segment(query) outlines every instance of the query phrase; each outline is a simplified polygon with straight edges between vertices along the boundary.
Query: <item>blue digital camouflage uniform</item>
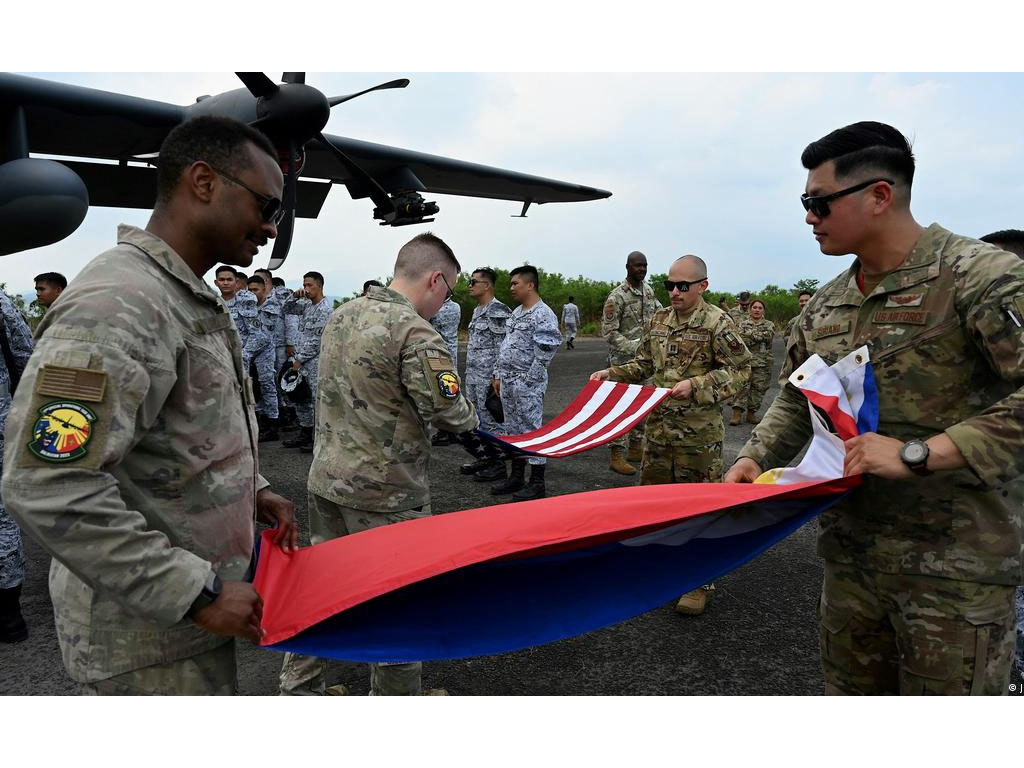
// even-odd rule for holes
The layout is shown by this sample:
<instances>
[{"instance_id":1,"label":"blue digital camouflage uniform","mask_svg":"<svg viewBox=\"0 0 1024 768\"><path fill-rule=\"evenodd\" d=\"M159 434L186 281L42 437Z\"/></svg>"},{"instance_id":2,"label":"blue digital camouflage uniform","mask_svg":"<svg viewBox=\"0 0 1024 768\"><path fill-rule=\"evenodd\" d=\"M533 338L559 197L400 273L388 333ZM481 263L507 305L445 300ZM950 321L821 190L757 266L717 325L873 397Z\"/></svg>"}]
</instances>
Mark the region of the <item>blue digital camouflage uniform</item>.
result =
<instances>
[{"instance_id":1,"label":"blue digital camouflage uniform","mask_svg":"<svg viewBox=\"0 0 1024 768\"><path fill-rule=\"evenodd\" d=\"M578 306L570 302L564 305L561 318L566 330L566 336L569 341L574 340L576 336L580 318Z\"/></svg>"},{"instance_id":2,"label":"blue digital camouflage uniform","mask_svg":"<svg viewBox=\"0 0 1024 768\"><path fill-rule=\"evenodd\" d=\"M247 290L239 291L229 300L225 302L238 331L242 346L243 370L248 373L251 364L258 354L270 345L271 341L269 334L264 329L260 321L258 309L258 302L255 294Z\"/></svg>"},{"instance_id":3,"label":"blue digital camouflage uniform","mask_svg":"<svg viewBox=\"0 0 1024 768\"><path fill-rule=\"evenodd\" d=\"M458 370L458 331L461 320L461 306L451 299L447 299L435 316L430 319L430 323L443 339L448 349L453 364Z\"/></svg>"},{"instance_id":4,"label":"blue digital camouflage uniform","mask_svg":"<svg viewBox=\"0 0 1024 768\"><path fill-rule=\"evenodd\" d=\"M11 589L24 581L24 561L20 529L4 508L3 501L0 497L0 589ZM22 373L32 352L32 334L21 314L6 294L0 292L0 322L3 322L11 358L10 362L18 376ZM7 354L0 356L0 472L3 466L4 432L12 398L12 375L8 369Z\"/></svg>"},{"instance_id":5,"label":"blue digital camouflage uniform","mask_svg":"<svg viewBox=\"0 0 1024 768\"><path fill-rule=\"evenodd\" d=\"M258 320L268 339L266 346L258 352L254 359L257 375L260 398L255 410L271 419L277 419L279 414L278 405L278 395L276 381L276 338L283 339L283 322L281 306L274 296L268 295L263 304L258 306Z\"/></svg>"},{"instance_id":6,"label":"blue digital camouflage uniform","mask_svg":"<svg viewBox=\"0 0 1024 768\"><path fill-rule=\"evenodd\" d=\"M510 435L521 434L540 428L543 417L543 400L548 384L547 368L562 341L557 317L541 299L534 306L525 310L521 305L513 311L506 325L507 333L500 347L495 369L500 385L500 395L505 416L504 433ZM547 460L542 457L529 457L530 465L543 465Z\"/></svg>"},{"instance_id":7,"label":"blue digital camouflage uniform","mask_svg":"<svg viewBox=\"0 0 1024 768\"><path fill-rule=\"evenodd\" d=\"M474 406L480 419L481 428L493 434L503 434L504 426L496 422L486 406L486 398L496 374L496 366L498 353L507 331L506 325L511 313L509 307L496 298L486 305L475 307L469 326L469 334L466 357L465 386L466 396Z\"/></svg>"},{"instance_id":8,"label":"blue digital camouflage uniform","mask_svg":"<svg viewBox=\"0 0 1024 768\"><path fill-rule=\"evenodd\" d=\"M318 303L306 302L298 324L299 338L296 347L295 359L301 363L300 372L306 379L311 393L310 400L306 403L295 403L296 413L300 426L310 428L314 427L314 405L316 400L321 336L333 309L331 302L325 297ZM300 301L293 296L285 306L286 314L294 314L294 308L299 305Z\"/></svg>"},{"instance_id":9,"label":"blue digital camouflage uniform","mask_svg":"<svg viewBox=\"0 0 1024 768\"><path fill-rule=\"evenodd\" d=\"M275 300L281 315L281 320L273 340L275 348L275 372L280 371L287 357L286 346L290 344L294 345L297 341L288 341L289 317L294 317L294 321L291 322L293 335L297 334L297 317L285 314L284 307L292 292L284 286L276 286L268 297L267 301Z\"/></svg>"}]
</instances>

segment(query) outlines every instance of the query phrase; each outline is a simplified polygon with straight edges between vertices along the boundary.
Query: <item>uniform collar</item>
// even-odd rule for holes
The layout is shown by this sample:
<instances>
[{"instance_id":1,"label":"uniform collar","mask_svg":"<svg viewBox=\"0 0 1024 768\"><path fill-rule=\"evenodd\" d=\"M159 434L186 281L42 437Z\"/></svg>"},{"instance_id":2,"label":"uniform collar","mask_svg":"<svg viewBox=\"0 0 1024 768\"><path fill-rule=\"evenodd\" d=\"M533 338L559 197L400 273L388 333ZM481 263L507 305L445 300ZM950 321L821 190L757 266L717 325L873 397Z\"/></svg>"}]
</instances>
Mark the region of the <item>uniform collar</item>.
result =
<instances>
[{"instance_id":1,"label":"uniform collar","mask_svg":"<svg viewBox=\"0 0 1024 768\"><path fill-rule=\"evenodd\" d=\"M683 316L679 315L673 307L672 314L674 315L679 327L687 327L702 326L706 319L708 305L702 297L699 302L689 315Z\"/></svg>"},{"instance_id":2,"label":"uniform collar","mask_svg":"<svg viewBox=\"0 0 1024 768\"><path fill-rule=\"evenodd\" d=\"M648 283L646 281L642 281L639 289L634 289L627 280L623 280L622 286L627 290L631 292L635 295L642 296L646 294L649 287Z\"/></svg>"},{"instance_id":3,"label":"uniform collar","mask_svg":"<svg viewBox=\"0 0 1024 768\"><path fill-rule=\"evenodd\" d=\"M371 286L366 297L373 300L381 301L391 303L404 304L414 311L416 311L409 299L402 294L387 287L375 286Z\"/></svg>"},{"instance_id":4,"label":"uniform collar","mask_svg":"<svg viewBox=\"0 0 1024 768\"><path fill-rule=\"evenodd\" d=\"M187 287L194 295L203 300L223 307L219 294L197 276L178 254L163 240L147 231L131 225L120 224L117 231L117 243L131 245L143 252L163 271Z\"/></svg>"}]
</instances>

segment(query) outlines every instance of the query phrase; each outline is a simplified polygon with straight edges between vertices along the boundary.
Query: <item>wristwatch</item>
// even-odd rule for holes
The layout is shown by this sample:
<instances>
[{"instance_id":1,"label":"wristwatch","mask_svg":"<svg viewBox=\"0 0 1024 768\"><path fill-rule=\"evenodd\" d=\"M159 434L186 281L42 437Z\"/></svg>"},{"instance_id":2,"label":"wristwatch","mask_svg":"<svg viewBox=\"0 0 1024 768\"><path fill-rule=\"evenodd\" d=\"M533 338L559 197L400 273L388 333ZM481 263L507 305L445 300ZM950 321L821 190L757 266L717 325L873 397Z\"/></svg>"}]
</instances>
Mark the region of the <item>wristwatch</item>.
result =
<instances>
[{"instance_id":1,"label":"wristwatch","mask_svg":"<svg viewBox=\"0 0 1024 768\"><path fill-rule=\"evenodd\" d=\"M925 476L932 475L933 471L927 469L927 463L930 452L929 446L924 441L913 439L904 443L900 450L900 458L911 471L920 476Z\"/></svg>"},{"instance_id":2,"label":"wristwatch","mask_svg":"<svg viewBox=\"0 0 1024 768\"><path fill-rule=\"evenodd\" d=\"M220 596L222 588L222 581L216 573L211 570L202 589L188 610L186 614L189 618L194 617L197 612L214 602Z\"/></svg>"}]
</instances>

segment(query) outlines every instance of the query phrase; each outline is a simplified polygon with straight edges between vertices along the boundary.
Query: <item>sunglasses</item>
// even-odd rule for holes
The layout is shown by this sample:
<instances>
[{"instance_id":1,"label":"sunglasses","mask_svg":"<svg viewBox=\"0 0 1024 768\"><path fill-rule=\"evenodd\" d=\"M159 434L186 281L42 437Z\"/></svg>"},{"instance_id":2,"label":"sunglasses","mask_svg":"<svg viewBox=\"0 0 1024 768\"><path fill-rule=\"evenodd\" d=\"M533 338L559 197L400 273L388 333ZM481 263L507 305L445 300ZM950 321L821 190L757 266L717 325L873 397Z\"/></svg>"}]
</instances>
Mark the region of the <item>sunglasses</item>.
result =
<instances>
[{"instance_id":1,"label":"sunglasses","mask_svg":"<svg viewBox=\"0 0 1024 768\"><path fill-rule=\"evenodd\" d=\"M815 196L801 195L801 202L805 210L811 212L818 218L824 218L831 214L828 202L864 189L876 183L883 182L894 184L890 179L880 178L861 183L827 195Z\"/></svg>"},{"instance_id":2,"label":"sunglasses","mask_svg":"<svg viewBox=\"0 0 1024 768\"><path fill-rule=\"evenodd\" d=\"M203 160L217 175L245 189L253 195L260 204L262 217L265 222L270 223L277 227L284 218L285 211L279 198L264 195L258 192L240 180L221 170Z\"/></svg>"},{"instance_id":3,"label":"sunglasses","mask_svg":"<svg viewBox=\"0 0 1024 768\"><path fill-rule=\"evenodd\" d=\"M705 279L697 279L699 280L685 281L680 281L664 280L663 284L667 292L670 293L676 288L682 293L687 293L689 290L691 285L695 285L704 282Z\"/></svg>"},{"instance_id":4,"label":"sunglasses","mask_svg":"<svg viewBox=\"0 0 1024 768\"><path fill-rule=\"evenodd\" d=\"M454 297L454 292L444 276L443 273L439 273L439 275L444 282L447 290L447 294L445 299L446 301Z\"/></svg>"}]
</instances>

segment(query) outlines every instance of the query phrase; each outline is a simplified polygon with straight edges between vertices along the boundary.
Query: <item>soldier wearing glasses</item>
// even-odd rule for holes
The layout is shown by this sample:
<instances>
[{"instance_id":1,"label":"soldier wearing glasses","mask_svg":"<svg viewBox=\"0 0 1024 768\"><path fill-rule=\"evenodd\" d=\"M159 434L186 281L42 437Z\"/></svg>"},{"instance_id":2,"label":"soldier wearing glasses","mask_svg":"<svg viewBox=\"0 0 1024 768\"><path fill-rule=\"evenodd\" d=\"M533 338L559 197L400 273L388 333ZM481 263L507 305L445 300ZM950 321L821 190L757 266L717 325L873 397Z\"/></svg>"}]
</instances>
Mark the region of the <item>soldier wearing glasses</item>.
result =
<instances>
[{"instance_id":1,"label":"soldier wearing glasses","mask_svg":"<svg viewBox=\"0 0 1024 768\"><path fill-rule=\"evenodd\" d=\"M722 451L725 429L721 410L722 402L743 390L750 375L750 354L741 339L733 321L722 309L704 302L703 295L708 286L706 264L697 256L685 255L671 265L665 285L672 306L658 310L645 330L632 360L591 374L591 379L641 383L653 376L654 386L671 388L671 395L646 419L645 445L641 466L640 484L717 482L721 480L723 469ZM694 615L703 612L714 585L706 585L681 597L676 608L680 613Z\"/></svg>"},{"instance_id":2,"label":"soldier wearing glasses","mask_svg":"<svg viewBox=\"0 0 1024 768\"><path fill-rule=\"evenodd\" d=\"M821 655L827 694L1007 694L1014 637L1013 588L1022 582L1022 472L1024 468L1024 264L1015 255L940 227L918 225L909 208L915 164L909 141L891 125L863 121L840 129L807 146L800 160L809 173L802 205L823 254L857 256L851 265L812 297L789 340L783 378L814 353L831 363L863 345L870 345L879 409L878 430L846 440L846 475L863 474L863 484L819 517L818 553L826 560L819 610ZM726 477L727 482L752 482L765 468L785 465L796 456L811 434L806 401L793 386L785 384Z\"/></svg>"}]
</instances>

